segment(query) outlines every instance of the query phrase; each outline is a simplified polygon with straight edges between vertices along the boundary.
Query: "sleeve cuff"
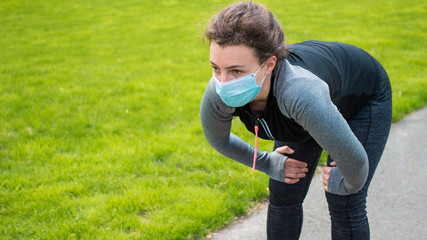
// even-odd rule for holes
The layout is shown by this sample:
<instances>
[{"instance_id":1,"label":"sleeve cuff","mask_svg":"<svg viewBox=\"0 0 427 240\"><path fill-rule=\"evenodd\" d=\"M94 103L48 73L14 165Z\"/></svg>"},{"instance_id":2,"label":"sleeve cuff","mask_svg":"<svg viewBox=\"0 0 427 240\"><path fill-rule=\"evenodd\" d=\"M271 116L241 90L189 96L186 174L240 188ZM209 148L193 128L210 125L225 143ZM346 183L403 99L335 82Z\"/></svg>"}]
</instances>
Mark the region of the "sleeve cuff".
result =
<instances>
[{"instance_id":1,"label":"sleeve cuff","mask_svg":"<svg viewBox=\"0 0 427 240\"><path fill-rule=\"evenodd\" d=\"M269 167L266 173L270 178L277 181L284 182L284 168L285 162L288 157L275 151L271 153L270 154L270 162Z\"/></svg>"},{"instance_id":2,"label":"sleeve cuff","mask_svg":"<svg viewBox=\"0 0 427 240\"><path fill-rule=\"evenodd\" d=\"M344 180L343 176L342 175L339 171L337 167L332 167L330 173L328 183L328 192L333 194L340 195L348 195L351 193L348 193L345 187Z\"/></svg>"}]
</instances>

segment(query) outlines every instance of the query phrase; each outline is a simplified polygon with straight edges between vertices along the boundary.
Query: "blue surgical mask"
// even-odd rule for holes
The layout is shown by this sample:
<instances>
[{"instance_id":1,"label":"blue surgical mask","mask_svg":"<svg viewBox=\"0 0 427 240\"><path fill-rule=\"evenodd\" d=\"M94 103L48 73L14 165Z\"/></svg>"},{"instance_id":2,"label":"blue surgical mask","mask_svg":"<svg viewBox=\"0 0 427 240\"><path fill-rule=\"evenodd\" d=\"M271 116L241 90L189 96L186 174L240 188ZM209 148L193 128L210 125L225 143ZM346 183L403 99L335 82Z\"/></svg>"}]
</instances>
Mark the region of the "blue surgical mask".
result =
<instances>
[{"instance_id":1,"label":"blue surgical mask","mask_svg":"<svg viewBox=\"0 0 427 240\"><path fill-rule=\"evenodd\" d=\"M264 62L256 72L233 80L222 83L213 75L215 82L216 87L216 91L226 105L233 107L240 107L245 105L254 99L258 94L261 88L266 76L264 78L259 86L257 85L256 80L256 76L257 72L261 69L264 64Z\"/></svg>"}]
</instances>

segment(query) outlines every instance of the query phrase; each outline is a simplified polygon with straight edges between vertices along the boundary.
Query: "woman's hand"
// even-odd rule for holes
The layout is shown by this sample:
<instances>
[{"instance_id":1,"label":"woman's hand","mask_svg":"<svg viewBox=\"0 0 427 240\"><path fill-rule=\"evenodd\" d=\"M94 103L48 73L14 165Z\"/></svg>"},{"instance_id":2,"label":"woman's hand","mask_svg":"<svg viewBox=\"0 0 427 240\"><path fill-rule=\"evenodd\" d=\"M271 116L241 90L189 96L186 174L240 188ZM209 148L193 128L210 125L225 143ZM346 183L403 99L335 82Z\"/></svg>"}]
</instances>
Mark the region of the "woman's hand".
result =
<instances>
[{"instance_id":1,"label":"woman's hand","mask_svg":"<svg viewBox=\"0 0 427 240\"><path fill-rule=\"evenodd\" d=\"M299 161L291 158L287 158L285 162L284 173L285 179L285 183L290 184L294 184L300 181L300 179L305 177L306 176L306 172L308 172L307 164L305 162ZM276 151L282 154L293 154L294 150L287 146L282 146L284 147L280 147L275 150Z\"/></svg>"},{"instance_id":2,"label":"woman's hand","mask_svg":"<svg viewBox=\"0 0 427 240\"><path fill-rule=\"evenodd\" d=\"M323 167L322 169L322 173L323 187L325 191L328 191L328 183L330 172L332 167ZM336 164L334 160L330 165L334 167L335 165L336 167Z\"/></svg>"}]
</instances>

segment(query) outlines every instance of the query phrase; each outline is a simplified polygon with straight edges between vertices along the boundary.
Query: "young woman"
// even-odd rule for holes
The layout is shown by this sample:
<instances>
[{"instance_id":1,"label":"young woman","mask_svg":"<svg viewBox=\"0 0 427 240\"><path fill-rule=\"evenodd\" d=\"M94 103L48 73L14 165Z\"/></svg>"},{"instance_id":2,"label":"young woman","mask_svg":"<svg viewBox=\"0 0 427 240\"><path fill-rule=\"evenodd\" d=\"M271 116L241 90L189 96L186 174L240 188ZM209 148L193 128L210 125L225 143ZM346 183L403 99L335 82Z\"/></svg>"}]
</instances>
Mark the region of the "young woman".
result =
<instances>
[{"instance_id":1,"label":"young woman","mask_svg":"<svg viewBox=\"0 0 427 240\"><path fill-rule=\"evenodd\" d=\"M270 190L267 229L268 239L298 239L301 231L303 214L302 205L323 148L328 154L328 167L323 168L323 182L331 218L333 239L369 239L369 227L365 207L368 188L385 146L390 131L392 106L390 81L383 67L371 55L356 47L344 43L312 41L286 45L282 28L271 12L261 5L250 2L240 2L224 8L215 16L206 31L205 36L210 42L210 62L214 71L202 99L200 109L202 127L209 144L223 155L268 174ZM259 151L230 132L233 116L238 116L248 129L259 137L275 141L275 152Z\"/></svg>"}]
</instances>

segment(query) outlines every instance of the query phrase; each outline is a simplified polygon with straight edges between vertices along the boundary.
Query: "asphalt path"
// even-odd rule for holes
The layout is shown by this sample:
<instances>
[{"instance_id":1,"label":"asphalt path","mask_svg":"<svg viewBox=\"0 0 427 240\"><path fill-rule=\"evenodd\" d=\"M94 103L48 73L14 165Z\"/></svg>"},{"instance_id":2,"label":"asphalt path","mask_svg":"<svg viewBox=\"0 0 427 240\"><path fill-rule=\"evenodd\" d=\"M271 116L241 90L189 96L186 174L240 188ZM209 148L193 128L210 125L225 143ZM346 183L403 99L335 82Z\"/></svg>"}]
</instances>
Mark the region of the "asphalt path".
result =
<instances>
[{"instance_id":1,"label":"asphalt path","mask_svg":"<svg viewBox=\"0 0 427 240\"><path fill-rule=\"evenodd\" d=\"M392 125L390 135L382 158L377 169L371 184L367 201L367 208L371 234L371 239L402 240L400 239L411 240L427 239L427 107L409 115L401 121ZM309 191L304 203L304 222L300 239L307 240L318 239L316 240L331 239L329 214L321 180L321 175L319 171L313 178ZM247 217L236 221L225 228L209 235L208 239L219 240L266 240L266 225L267 203L260 203L254 211Z\"/></svg>"}]
</instances>

